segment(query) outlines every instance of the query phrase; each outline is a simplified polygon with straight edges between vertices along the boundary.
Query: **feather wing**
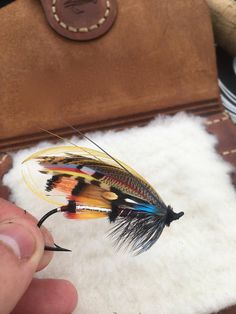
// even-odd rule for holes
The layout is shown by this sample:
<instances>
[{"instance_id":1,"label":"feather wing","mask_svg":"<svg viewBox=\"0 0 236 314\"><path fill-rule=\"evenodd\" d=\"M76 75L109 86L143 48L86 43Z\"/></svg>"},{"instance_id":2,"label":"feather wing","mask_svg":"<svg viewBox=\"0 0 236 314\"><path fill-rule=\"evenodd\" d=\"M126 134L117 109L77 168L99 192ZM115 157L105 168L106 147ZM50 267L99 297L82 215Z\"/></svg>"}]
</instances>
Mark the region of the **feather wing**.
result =
<instances>
[{"instance_id":1,"label":"feather wing","mask_svg":"<svg viewBox=\"0 0 236 314\"><path fill-rule=\"evenodd\" d=\"M86 183L90 184L99 185L106 190L113 188L117 189L131 195L139 197L152 204L164 204L157 192L150 186L150 184L135 171L121 161L112 160L110 157L103 153L95 150L81 147L63 146L43 150L32 155L23 162L26 167L31 162L36 162L42 167L40 172L52 176L62 176L84 180ZM32 179L32 171L28 171L23 175L28 185L36 194L47 200L49 195L35 186L35 180Z\"/></svg>"},{"instance_id":2,"label":"feather wing","mask_svg":"<svg viewBox=\"0 0 236 314\"><path fill-rule=\"evenodd\" d=\"M125 244L138 254L150 248L156 241L159 237L166 223L167 208L161 198L145 179L134 170L121 161L117 160L110 156L96 150L75 146L62 146L43 150L32 155L24 161L25 168L23 172L23 176L27 184L33 192L43 198L61 206L65 205L68 201L75 201L76 207L76 212L65 211L66 218L79 219L85 219L105 217L108 216L111 222L115 222L114 226L110 234L115 240L116 244L120 245ZM39 188L37 178L34 178L31 164L38 166L39 174L47 178L44 182L43 188ZM59 192L59 197L64 197L63 201L53 200Z\"/></svg>"}]
</instances>

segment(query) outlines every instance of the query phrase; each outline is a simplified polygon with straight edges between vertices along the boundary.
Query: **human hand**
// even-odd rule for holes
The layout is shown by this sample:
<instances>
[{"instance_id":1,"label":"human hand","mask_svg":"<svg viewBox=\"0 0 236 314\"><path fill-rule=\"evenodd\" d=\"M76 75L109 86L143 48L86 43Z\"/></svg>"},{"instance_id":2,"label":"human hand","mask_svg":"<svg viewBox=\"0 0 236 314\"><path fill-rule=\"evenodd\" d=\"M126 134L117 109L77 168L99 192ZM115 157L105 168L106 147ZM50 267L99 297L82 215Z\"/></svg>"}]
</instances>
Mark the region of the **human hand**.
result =
<instances>
[{"instance_id":1,"label":"human hand","mask_svg":"<svg viewBox=\"0 0 236 314\"><path fill-rule=\"evenodd\" d=\"M52 252L44 251L45 241L48 245L52 245L53 241L51 236L45 228L38 229L36 219L28 213L12 204L0 198L0 314L6 314L10 313L17 314L67 314L72 313L76 306L77 302L77 294L76 290L72 284L66 280L52 279L32 279L35 272L42 269L48 265L52 258Z\"/></svg>"}]
</instances>

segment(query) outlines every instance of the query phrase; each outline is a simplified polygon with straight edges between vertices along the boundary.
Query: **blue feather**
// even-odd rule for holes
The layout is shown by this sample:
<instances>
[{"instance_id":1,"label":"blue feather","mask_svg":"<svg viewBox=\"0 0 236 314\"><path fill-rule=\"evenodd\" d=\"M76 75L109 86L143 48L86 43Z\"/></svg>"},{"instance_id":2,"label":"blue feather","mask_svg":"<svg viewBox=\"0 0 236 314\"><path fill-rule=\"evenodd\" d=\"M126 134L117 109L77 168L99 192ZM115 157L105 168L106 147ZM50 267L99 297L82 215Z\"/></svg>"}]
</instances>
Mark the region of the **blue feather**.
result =
<instances>
[{"instance_id":1,"label":"blue feather","mask_svg":"<svg viewBox=\"0 0 236 314\"><path fill-rule=\"evenodd\" d=\"M135 204L134 207L135 210L140 211L151 213L155 213L153 214L157 213L158 209L157 207L151 204Z\"/></svg>"}]
</instances>

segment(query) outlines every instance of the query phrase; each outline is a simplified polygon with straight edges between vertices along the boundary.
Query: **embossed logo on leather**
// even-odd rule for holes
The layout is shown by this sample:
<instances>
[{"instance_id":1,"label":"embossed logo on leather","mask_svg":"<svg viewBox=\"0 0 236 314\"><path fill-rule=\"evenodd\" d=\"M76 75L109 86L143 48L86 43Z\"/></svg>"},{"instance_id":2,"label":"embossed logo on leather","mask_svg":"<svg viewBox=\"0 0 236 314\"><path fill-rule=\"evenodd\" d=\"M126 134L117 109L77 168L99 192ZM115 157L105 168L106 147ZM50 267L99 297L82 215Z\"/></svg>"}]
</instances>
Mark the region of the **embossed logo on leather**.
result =
<instances>
[{"instance_id":1,"label":"embossed logo on leather","mask_svg":"<svg viewBox=\"0 0 236 314\"><path fill-rule=\"evenodd\" d=\"M64 2L64 7L67 8L71 8L73 12L77 14L81 14L85 12L81 7L82 6L85 4L91 3L96 4L97 2L97 0L68 0Z\"/></svg>"},{"instance_id":2,"label":"embossed logo on leather","mask_svg":"<svg viewBox=\"0 0 236 314\"><path fill-rule=\"evenodd\" d=\"M85 41L97 38L105 34L112 27L117 15L117 0L46 0L41 0L50 24L54 30L63 36L71 39Z\"/></svg>"}]
</instances>

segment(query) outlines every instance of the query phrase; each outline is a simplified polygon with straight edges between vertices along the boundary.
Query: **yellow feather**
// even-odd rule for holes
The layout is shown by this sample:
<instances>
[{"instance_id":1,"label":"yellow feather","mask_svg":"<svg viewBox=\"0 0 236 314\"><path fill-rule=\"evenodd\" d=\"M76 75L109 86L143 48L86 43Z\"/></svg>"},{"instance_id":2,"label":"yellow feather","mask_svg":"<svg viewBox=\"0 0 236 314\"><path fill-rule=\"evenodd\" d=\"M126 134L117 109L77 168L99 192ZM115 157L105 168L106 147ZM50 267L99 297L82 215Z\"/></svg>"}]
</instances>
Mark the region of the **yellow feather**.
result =
<instances>
[{"instance_id":1,"label":"yellow feather","mask_svg":"<svg viewBox=\"0 0 236 314\"><path fill-rule=\"evenodd\" d=\"M69 155L78 155L92 158L92 159L101 161L105 163L116 167L122 169L122 167L114 160L104 153L93 149L76 146L55 146L57 147L52 147L44 149L34 153L23 161L23 165L25 168L22 173L24 180L31 191L41 198L51 203L61 206L65 204L61 202L53 200L49 200L48 195L46 195L45 191L41 192L37 185L37 179L34 179L32 172L37 171L34 169L27 169L27 164L40 158L44 156L57 156L66 157ZM118 162L125 168L134 176L140 179L148 186L153 189L147 181L138 173L123 162L117 159ZM90 181L95 179L88 175L80 173L78 176L76 172L66 170L68 171L64 171L57 170L56 173L61 174L67 174L72 175L75 177L81 176ZM51 172L55 174L55 170ZM48 174L50 170L47 169Z\"/></svg>"}]
</instances>

